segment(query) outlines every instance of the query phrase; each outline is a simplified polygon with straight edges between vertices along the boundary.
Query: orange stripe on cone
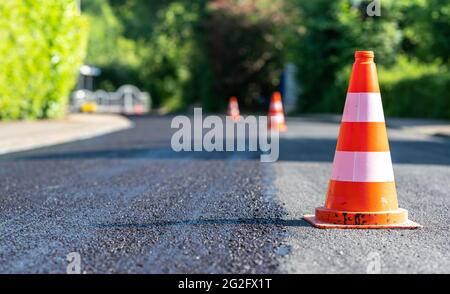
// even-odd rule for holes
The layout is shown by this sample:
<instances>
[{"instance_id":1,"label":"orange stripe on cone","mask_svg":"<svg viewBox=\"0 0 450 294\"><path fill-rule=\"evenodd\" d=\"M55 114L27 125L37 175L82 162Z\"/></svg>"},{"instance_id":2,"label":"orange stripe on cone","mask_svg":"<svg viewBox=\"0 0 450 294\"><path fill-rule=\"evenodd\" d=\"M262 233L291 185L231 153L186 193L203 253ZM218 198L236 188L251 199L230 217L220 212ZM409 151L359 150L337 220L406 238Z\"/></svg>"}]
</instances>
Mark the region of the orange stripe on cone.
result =
<instances>
[{"instance_id":1,"label":"orange stripe on cone","mask_svg":"<svg viewBox=\"0 0 450 294\"><path fill-rule=\"evenodd\" d=\"M395 182L355 182L330 180L328 188L327 199L324 208L355 212L362 211L387 211L396 210L398 207L397 196Z\"/></svg>"},{"instance_id":2,"label":"orange stripe on cone","mask_svg":"<svg viewBox=\"0 0 450 294\"><path fill-rule=\"evenodd\" d=\"M341 125L336 150L341 151L345 151L382 152L389 151L389 145L387 137L385 122L342 122Z\"/></svg>"},{"instance_id":3,"label":"orange stripe on cone","mask_svg":"<svg viewBox=\"0 0 450 294\"><path fill-rule=\"evenodd\" d=\"M421 227L420 225L409 220L407 211L398 207L397 196L388 142L382 109L381 100L369 100L381 98L377 95L373 95L369 93L379 93L379 88L373 51L356 51L355 56L355 62L353 66L348 92L357 94L348 94L334 159L332 173L328 189L327 197L324 207L317 207L314 215L304 215L305 220L319 228L373 228L377 229L394 228L411 229Z\"/></svg>"}]
</instances>

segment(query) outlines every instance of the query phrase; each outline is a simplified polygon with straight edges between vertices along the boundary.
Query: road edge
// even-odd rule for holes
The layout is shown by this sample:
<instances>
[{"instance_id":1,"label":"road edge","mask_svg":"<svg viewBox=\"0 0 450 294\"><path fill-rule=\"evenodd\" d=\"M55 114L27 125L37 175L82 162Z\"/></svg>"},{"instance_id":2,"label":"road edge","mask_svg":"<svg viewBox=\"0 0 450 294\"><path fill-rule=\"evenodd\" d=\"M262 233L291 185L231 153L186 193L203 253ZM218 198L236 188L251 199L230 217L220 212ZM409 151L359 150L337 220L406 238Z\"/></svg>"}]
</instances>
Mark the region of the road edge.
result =
<instances>
[{"instance_id":1,"label":"road edge","mask_svg":"<svg viewBox=\"0 0 450 294\"><path fill-rule=\"evenodd\" d=\"M4 123L0 124L0 155L24 151L87 139L127 129L133 127L134 123L125 117L120 115L112 114L71 114L61 120L27 121Z\"/></svg>"}]
</instances>

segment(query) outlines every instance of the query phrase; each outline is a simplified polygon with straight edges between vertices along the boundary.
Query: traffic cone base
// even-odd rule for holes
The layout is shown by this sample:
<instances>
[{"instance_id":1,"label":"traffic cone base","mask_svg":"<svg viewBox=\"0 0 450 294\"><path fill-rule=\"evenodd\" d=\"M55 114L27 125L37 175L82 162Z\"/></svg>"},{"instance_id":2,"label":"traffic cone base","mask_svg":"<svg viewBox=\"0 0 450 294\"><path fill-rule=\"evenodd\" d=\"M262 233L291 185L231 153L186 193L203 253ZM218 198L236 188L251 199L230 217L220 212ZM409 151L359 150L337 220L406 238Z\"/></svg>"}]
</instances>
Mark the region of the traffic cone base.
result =
<instances>
[{"instance_id":1,"label":"traffic cone base","mask_svg":"<svg viewBox=\"0 0 450 294\"><path fill-rule=\"evenodd\" d=\"M376 229L410 229L421 228L419 224L408 220L408 212L404 209L399 208L392 164L384 117L381 97L373 52L369 51L356 51L355 57L339 133L325 205L315 209L315 215L305 215L304 219L317 228Z\"/></svg>"},{"instance_id":2,"label":"traffic cone base","mask_svg":"<svg viewBox=\"0 0 450 294\"><path fill-rule=\"evenodd\" d=\"M412 229L421 228L421 225L412 221L408 220L408 212L404 209L400 208L394 211L372 212L359 212L337 211L320 207L315 209L316 215L305 215L304 219L315 227L323 229L331 229L335 228L340 229Z\"/></svg>"}]
</instances>

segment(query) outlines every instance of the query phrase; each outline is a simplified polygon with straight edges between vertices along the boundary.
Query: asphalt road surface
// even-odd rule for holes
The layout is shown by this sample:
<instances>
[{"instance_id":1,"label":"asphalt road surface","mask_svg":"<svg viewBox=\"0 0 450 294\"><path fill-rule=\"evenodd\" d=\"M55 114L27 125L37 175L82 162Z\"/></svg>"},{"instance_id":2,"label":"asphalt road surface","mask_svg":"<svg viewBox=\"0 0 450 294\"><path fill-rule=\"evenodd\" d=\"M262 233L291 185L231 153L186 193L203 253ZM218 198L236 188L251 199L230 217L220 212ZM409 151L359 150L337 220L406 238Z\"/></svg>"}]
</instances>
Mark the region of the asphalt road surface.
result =
<instances>
[{"instance_id":1,"label":"asphalt road surface","mask_svg":"<svg viewBox=\"0 0 450 294\"><path fill-rule=\"evenodd\" d=\"M380 273L450 273L450 216L450 139L420 136L397 129L388 129L400 206L408 210L411 219L425 226L418 230L325 230L315 229L302 220L302 216L313 212L315 207L323 205L339 127L337 123L301 118L288 119L289 132L282 134L280 160L275 163L261 163L257 152L173 152L170 146L170 138L174 131L170 129L171 117L133 118L135 128L91 139L0 157L0 273L66 273L69 262L66 257L72 252L79 254L81 272L92 273L359 273L373 272L373 261Z\"/></svg>"}]
</instances>

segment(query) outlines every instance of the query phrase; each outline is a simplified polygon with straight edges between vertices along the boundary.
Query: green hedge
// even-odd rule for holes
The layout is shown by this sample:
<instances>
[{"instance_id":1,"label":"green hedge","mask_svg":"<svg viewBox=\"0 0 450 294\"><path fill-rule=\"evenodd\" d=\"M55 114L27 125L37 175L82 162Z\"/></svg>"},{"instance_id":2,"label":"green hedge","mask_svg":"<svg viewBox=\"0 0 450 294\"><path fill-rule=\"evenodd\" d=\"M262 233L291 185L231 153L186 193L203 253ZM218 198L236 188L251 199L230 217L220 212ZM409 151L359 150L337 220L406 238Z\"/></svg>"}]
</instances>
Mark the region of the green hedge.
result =
<instances>
[{"instance_id":1,"label":"green hedge","mask_svg":"<svg viewBox=\"0 0 450 294\"><path fill-rule=\"evenodd\" d=\"M19 119L52 118L64 115L70 90L74 87L79 68L85 55L88 23L79 13L74 0L52 0L42 1L24 0L20 1L12 0L1 0L0 6L0 119Z\"/></svg>"},{"instance_id":2,"label":"green hedge","mask_svg":"<svg viewBox=\"0 0 450 294\"><path fill-rule=\"evenodd\" d=\"M450 76L447 65L443 65L438 61L431 63L423 63L416 60L400 56L394 66L390 68L379 67L379 76L385 114L388 116L404 117L450 118Z\"/></svg>"},{"instance_id":3,"label":"green hedge","mask_svg":"<svg viewBox=\"0 0 450 294\"><path fill-rule=\"evenodd\" d=\"M443 65L439 61L428 64L423 63L400 56L394 65L389 67L378 66L378 73L385 115L396 117L421 117L450 119L450 75L447 65ZM339 72L336 76L334 85L327 95L319 99L313 111L318 112L328 112L341 113L343 109L345 101L345 97L351 72L351 64Z\"/></svg>"},{"instance_id":4,"label":"green hedge","mask_svg":"<svg viewBox=\"0 0 450 294\"><path fill-rule=\"evenodd\" d=\"M393 84L385 83L381 88L385 113L389 116L400 117L418 117L437 118L450 119L450 74L447 72L443 73L435 73L425 74L415 78L404 77L400 80Z\"/></svg>"}]
</instances>

